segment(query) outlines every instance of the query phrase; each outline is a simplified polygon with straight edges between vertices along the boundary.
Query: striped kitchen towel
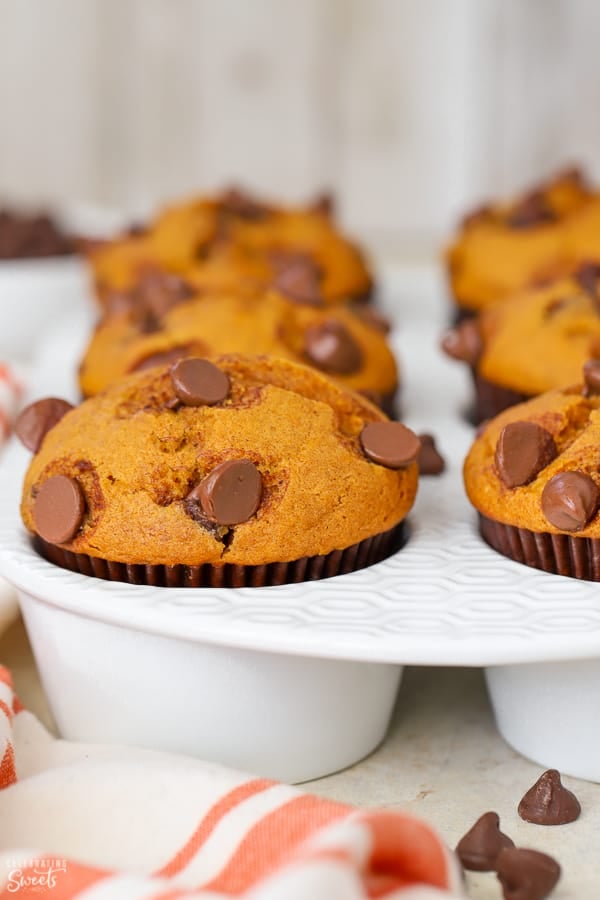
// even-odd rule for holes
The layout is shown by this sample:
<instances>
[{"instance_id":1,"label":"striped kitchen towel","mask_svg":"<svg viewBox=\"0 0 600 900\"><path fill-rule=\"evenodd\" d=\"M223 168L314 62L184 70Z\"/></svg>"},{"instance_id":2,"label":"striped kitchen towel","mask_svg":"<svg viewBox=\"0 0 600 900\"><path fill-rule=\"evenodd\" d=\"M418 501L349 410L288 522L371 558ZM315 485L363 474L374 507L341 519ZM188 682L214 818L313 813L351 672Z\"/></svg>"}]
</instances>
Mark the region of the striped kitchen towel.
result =
<instances>
[{"instance_id":1,"label":"striped kitchen towel","mask_svg":"<svg viewBox=\"0 0 600 900\"><path fill-rule=\"evenodd\" d=\"M187 757L123 747L80 744L54 739L19 702L13 691L10 673L0 666L0 898L31 898L103 900L164 900L239 897L249 900L360 900L364 898L419 900L463 896L460 872L456 860L430 825L406 813L387 811L368 812L306 794L296 788L260 778L254 778ZM158 709L155 727L161 727Z\"/></svg>"}]
</instances>

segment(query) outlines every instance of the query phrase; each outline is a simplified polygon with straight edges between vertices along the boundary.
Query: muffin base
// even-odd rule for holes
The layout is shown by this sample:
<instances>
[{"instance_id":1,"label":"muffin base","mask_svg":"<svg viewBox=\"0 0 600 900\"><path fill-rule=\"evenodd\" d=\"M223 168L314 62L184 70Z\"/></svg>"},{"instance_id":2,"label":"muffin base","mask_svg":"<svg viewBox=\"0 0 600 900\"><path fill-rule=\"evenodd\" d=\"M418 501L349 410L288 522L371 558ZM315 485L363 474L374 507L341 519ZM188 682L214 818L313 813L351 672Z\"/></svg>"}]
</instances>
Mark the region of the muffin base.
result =
<instances>
[{"instance_id":1,"label":"muffin base","mask_svg":"<svg viewBox=\"0 0 600 900\"><path fill-rule=\"evenodd\" d=\"M532 399L532 395L515 391L497 384L484 378L472 369L472 374L475 393L474 407L471 413L471 417L474 424L478 424L487 419L493 418L504 410L519 403Z\"/></svg>"},{"instance_id":2,"label":"muffin base","mask_svg":"<svg viewBox=\"0 0 600 900\"><path fill-rule=\"evenodd\" d=\"M525 565L551 573L589 581L600 581L600 539L576 537L565 534L540 533L499 522L479 513L479 532L488 545L506 557Z\"/></svg>"},{"instance_id":3,"label":"muffin base","mask_svg":"<svg viewBox=\"0 0 600 900\"><path fill-rule=\"evenodd\" d=\"M288 562L277 562L256 566L225 563L219 566L210 564L188 566L182 565L128 564L75 553L56 545L50 544L37 536L32 540L36 551L47 560L65 569L105 580L160 587L205 587L218 588L261 587L312 581L344 574L373 565L400 549L406 542L409 533L404 521L387 531L380 533L341 550L334 550L328 554L302 558Z\"/></svg>"}]
</instances>

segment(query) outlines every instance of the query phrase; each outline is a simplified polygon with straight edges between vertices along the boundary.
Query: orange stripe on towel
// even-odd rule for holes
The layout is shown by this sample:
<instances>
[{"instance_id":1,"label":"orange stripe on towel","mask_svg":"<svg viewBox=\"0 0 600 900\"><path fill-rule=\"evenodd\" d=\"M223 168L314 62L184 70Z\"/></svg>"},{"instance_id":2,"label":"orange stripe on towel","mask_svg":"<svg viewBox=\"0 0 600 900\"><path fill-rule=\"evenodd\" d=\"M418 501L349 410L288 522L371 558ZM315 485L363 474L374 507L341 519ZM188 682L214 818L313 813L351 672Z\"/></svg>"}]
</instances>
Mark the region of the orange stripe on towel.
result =
<instances>
[{"instance_id":1,"label":"orange stripe on towel","mask_svg":"<svg viewBox=\"0 0 600 900\"><path fill-rule=\"evenodd\" d=\"M155 877L172 877L182 871L196 854L223 817L235 807L250 797L272 787L276 782L264 779L257 779L245 783L235 788L219 800L204 817L192 835L185 844L168 863L155 873Z\"/></svg>"},{"instance_id":2,"label":"orange stripe on towel","mask_svg":"<svg viewBox=\"0 0 600 900\"><path fill-rule=\"evenodd\" d=\"M0 711L4 712L9 722L11 721L13 716L13 712L6 703L2 700L0 700Z\"/></svg>"},{"instance_id":3,"label":"orange stripe on towel","mask_svg":"<svg viewBox=\"0 0 600 900\"><path fill-rule=\"evenodd\" d=\"M234 895L241 893L272 872L289 856L293 850L316 830L348 815L351 811L347 806L307 795L292 799L260 820L248 833L221 872L211 882L201 885L202 889Z\"/></svg>"},{"instance_id":4,"label":"orange stripe on towel","mask_svg":"<svg viewBox=\"0 0 600 900\"><path fill-rule=\"evenodd\" d=\"M0 766L0 790L5 788L17 782L17 777L16 773L14 752L12 744L8 743L5 750Z\"/></svg>"},{"instance_id":5,"label":"orange stripe on towel","mask_svg":"<svg viewBox=\"0 0 600 900\"><path fill-rule=\"evenodd\" d=\"M13 687L12 677L9 670L4 666L0 665L0 682L5 683L11 690Z\"/></svg>"}]
</instances>

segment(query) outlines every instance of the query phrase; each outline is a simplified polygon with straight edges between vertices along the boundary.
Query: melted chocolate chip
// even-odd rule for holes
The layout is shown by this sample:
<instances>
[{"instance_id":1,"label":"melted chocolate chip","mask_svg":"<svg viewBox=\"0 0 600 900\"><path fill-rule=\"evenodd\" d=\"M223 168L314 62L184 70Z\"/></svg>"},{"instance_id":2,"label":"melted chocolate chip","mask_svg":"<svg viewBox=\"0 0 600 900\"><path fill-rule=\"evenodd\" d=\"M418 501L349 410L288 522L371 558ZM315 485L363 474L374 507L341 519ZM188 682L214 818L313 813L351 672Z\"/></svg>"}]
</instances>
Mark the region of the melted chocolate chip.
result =
<instances>
[{"instance_id":1,"label":"melted chocolate chip","mask_svg":"<svg viewBox=\"0 0 600 900\"><path fill-rule=\"evenodd\" d=\"M543 514L550 524L562 531L573 532L583 529L596 513L600 496L600 492L597 485L591 477L583 472L572 471L557 474L545 485L541 498L541 503Z\"/></svg>"},{"instance_id":2,"label":"melted chocolate chip","mask_svg":"<svg viewBox=\"0 0 600 900\"><path fill-rule=\"evenodd\" d=\"M495 464L499 477L506 486L512 488L524 485L533 480L557 455L557 449L552 435L545 429L536 423L524 421L519 421L507 424L501 432L497 442L495 454Z\"/></svg>"},{"instance_id":3,"label":"melted chocolate chip","mask_svg":"<svg viewBox=\"0 0 600 900\"><path fill-rule=\"evenodd\" d=\"M172 364L186 357L189 351L187 347L180 346L171 348L167 350L157 352L145 357L133 366L131 371L141 371L161 365Z\"/></svg>"},{"instance_id":4,"label":"melted chocolate chip","mask_svg":"<svg viewBox=\"0 0 600 900\"><path fill-rule=\"evenodd\" d=\"M534 191L521 199L513 208L507 217L506 223L510 228L517 229L526 229L554 221L556 217L554 212L548 204L543 192L538 191Z\"/></svg>"},{"instance_id":5,"label":"melted chocolate chip","mask_svg":"<svg viewBox=\"0 0 600 900\"><path fill-rule=\"evenodd\" d=\"M342 323L335 320L328 320L321 323L312 325L306 329L304 353L313 365L326 372L337 374L350 374L357 371L361 367L363 360L361 348L348 330Z\"/></svg>"},{"instance_id":6,"label":"melted chocolate chip","mask_svg":"<svg viewBox=\"0 0 600 900\"><path fill-rule=\"evenodd\" d=\"M262 478L260 472L252 461L247 459L229 460L215 467L189 495L187 499L199 500L202 508L207 517L221 525L235 525L245 522L254 515L260 503L262 492Z\"/></svg>"},{"instance_id":7,"label":"melted chocolate chip","mask_svg":"<svg viewBox=\"0 0 600 900\"><path fill-rule=\"evenodd\" d=\"M320 287L322 275L322 271L315 261L305 254L278 251L270 255L276 272L272 282L274 287L287 297L295 302L317 306L323 305L323 301Z\"/></svg>"},{"instance_id":8,"label":"melted chocolate chip","mask_svg":"<svg viewBox=\"0 0 600 900\"><path fill-rule=\"evenodd\" d=\"M382 421L369 423L363 427L360 436L360 443L365 454L370 460L387 468L396 469L407 467L417 459L420 448L420 442L415 433L401 423Z\"/></svg>"},{"instance_id":9,"label":"melted chocolate chip","mask_svg":"<svg viewBox=\"0 0 600 900\"><path fill-rule=\"evenodd\" d=\"M427 475L435 476L439 475L445 470L445 460L439 452L436 446L434 437L426 432L418 435L420 443L420 448L417 459L420 475L429 476Z\"/></svg>"},{"instance_id":10,"label":"melted chocolate chip","mask_svg":"<svg viewBox=\"0 0 600 900\"><path fill-rule=\"evenodd\" d=\"M495 869L496 860L502 848L507 847L514 847L514 842L500 830L500 822L498 814L492 811L482 815L460 840L456 848L456 852L464 869L476 871L491 871Z\"/></svg>"},{"instance_id":11,"label":"melted chocolate chip","mask_svg":"<svg viewBox=\"0 0 600 900\"><path fill-rule=\"evenodd\" d=\"M472 366L476 365L481 355L483 347L479 327L476 320L472 318L467 318L451 329L442 337L441 348L445 354L454 359L465 362Z\"/></svg>"},{"instance_id":12,"label":"melted chocolate chip","mask_svg":"<svg viewBox=\"0 0 600 900\"><path fill-rule=\"evenodd\" d=\"M158 271L149 271L144 274L134 289L134 303L139 311L141 328L147 330L156 330L168 312L176 306L192 297L194 293L193 287L183 279L176 275L170 273Z\"/></svg>"},{"instance_id":13,"label":"melted chocolate chip","mask_svg":"<svg viewBox=\"0 0 600 900\"><path fill-rule=\"evenodd\" d=\"M46 541L53 544L61 544L70 540L77 532L82 522L85 510L84 497L78 482L71 478L61 475L57 475L49 478L41 485L34 500L33 515L35 526L38 534Z\"/></svg>"},{"instance_id":14,"label":"melted chocolate chip","mask_svg":"<svg viewBox=\"0 0 600 900\"><path fill-rule=\"evenodd\" d=\"M583 370L584 382L583 395L586 396L600 395L600 359L592 359L594 360L589 360L584 363Z\"/></svg>"},{"instance_id":15,"label":"melted chocolate chip","mask_svg":"<svg viewBox=\"0 0 600 900\"><path fill-rule=\"evenodd\" d=\"M581 813L581 807L579 801L573 793L563 786L559 772L553 768L543 773L533 786L525 793L518 806L518 812L521 818L528 822L540 825L561 825L575 821Z\"/></svg>"},{"instance_id":16,"label":"melted chocolate chip","mask_svg":"<svg viewBox=\"0 0 600 900\"><path fill-rule=\"evenodd\" d=\"M498 855L496 863L497 877L501 884L505 900L544 900L550 893L558 882L561 872L559 864L551 857L536 850L520 849L514 848L503 848Z\"/></svg>"},{"instance_id":17,"label":"melted chocolate chip","mask_svg":"<svg viewBox=\"0 0 600 900\"><path fill-rule=\"evenodd\" d=\"M230 387L229 377L215 365L208 360L188 357L176 362L171 369L170 374L174 390L180 401L187 406L211 405L222 402L228 395Z\"/></svg>"},{"instance_id":18,"label":"melted chocolate chip","mask_svg":"<svg viewBox=\"0 0 600 900\"><path fill-rule=\"evenodd\" d=\"M52 397L40 400L29 405L21 412L15 424L15 433L23 445L35 454L38 450L46 434L62 419L65 414L74 408L71 404L64 400Z\"/></svg>"}]
</instances>

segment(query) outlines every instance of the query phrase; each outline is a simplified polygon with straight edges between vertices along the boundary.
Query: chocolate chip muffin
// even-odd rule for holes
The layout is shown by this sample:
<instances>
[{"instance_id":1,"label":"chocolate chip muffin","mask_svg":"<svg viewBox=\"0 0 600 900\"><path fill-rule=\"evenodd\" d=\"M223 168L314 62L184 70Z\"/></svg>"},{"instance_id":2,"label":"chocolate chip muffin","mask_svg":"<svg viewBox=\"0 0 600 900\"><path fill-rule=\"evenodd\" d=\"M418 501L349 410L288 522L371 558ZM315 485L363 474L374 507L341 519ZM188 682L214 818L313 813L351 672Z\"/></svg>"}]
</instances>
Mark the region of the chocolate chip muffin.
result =
<instances>
[{"instance_id":1,"label":"chocolate chip muffin","mask_svg":"<svg viewBox=\"0 0 600 900\"><path fill-rule=\"evenodd\" d=\"M312 365L348 388L361 392L391 415L398 381L398 372L393 354L386 340L386 322L368 307L325 306L316 295L313 299L275 290L197 291L177 276L155 276L138 286L136 296L127 303L123 294L123 306L104 318L93 335L80 367L80 385L84 397L92 396L125 374L188 355L211 355L223 353L267 354Z\"/></svg>"},{"instance_id":2,"label":"chocolate chip muffin","mask_svg":"<svg viewBox=\"0 0 600 900\"><path fill-rule=\"evenodd\" d=\"M600 214L600 200L578 169L568 169L513 201L486 204L466 216L461 225L458 234L446 252L446 260L452 295L456 305L457 317L472 315L527 285L560 275L591 253L600 254L600 233L586 218L578 219L577 212L585 214L588 204L599 205L597 219Z\"/></svg>"},{"instance_id":3,"label":"chocolate chip muffin","mask_svg":"<svg viewBox=\"0 0 600 900\"><path fill-rule=\"evenodd\" d=\"M600 454L600 361L590 361L584 366L584 384L549 392L507 410L486 424L472 445L464 465L464 482L469 500L478 511L480 533L488 544L507 557L545 571L595 581L600 580Z\"/></svg>"},{"instance_id":4,"label":"chocolate chip muffin","mask_svg":"<svg viewBox=\"0 0 600 900\"><path fill-rule=\"evenodd\" d=\"M464 320L444 335L442 346L447 354L468 364L473 374L475 390L475 418L478 422L491 417L508 407L544 392L576 381L586 360L592 357L600 357L600 265L587 262L570 275L553 281L547 285L527 289L485 311L478 318Z\"/></svg>"},{"instance_id":5,"label":"chocolate chip muffin","mask_svg":"<svg viewBox=\"0 0 600 900\"><path fill-rule=\"evenodd\" d=\"M142 228L92 250L89 256L100 298L104 304L110 303L113 294L133 287L144 272L155 270L180 275L200 287L229 288L246 283L317 291L326 304L368 299L372 289L372 280L363 252L339 231L333 220L331 204L324 198L305 208L282 207L267 203L239 190L229 190L214 198L200 197L171 206Z\"/></svg>"},{"instance_id":6,"label":"chocolate chip muffin","mask_svg":"<svg viewBox=\"0 0 600 900\"><path fill-rule=\"evenodd\" d=\"M76 408L59 407L55 397L24 411L16 430L35 453L25 478L20 512L42 555L62 566L109 579L172 586L258 585L315 579L367 566L396 550L403 543L403 523L417 492L419 441L411 431L309 367L271 358L225 355L211 359L191 358L132 374Z\"/></svg>"}]
</instances>

